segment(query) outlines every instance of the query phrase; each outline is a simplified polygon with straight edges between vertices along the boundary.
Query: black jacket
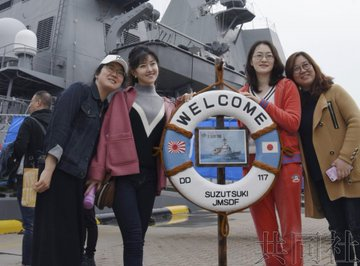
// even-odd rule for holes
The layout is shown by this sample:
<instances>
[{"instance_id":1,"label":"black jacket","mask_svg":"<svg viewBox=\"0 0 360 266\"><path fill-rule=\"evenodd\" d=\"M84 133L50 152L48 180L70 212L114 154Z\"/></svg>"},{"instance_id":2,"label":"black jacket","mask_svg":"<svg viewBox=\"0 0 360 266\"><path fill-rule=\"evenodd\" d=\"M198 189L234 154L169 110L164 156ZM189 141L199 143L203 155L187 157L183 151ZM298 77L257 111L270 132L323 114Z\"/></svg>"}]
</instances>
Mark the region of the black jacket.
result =
<instances>
[{"instance_id":1,"label":"black jacket","mask_svg":"<svg viewBox=\"0 0 360 266\"><path fill-rule=\"evenodd\" d=\"M43 131L36 121L28 117L26 117L20 127L14 146L14 156L17 160L21 160L22 156L25 155L24 167L30 167L34 165L32 165L41 154L43 154L43 149L44 135ZM51 111L47 109L42 109L32 113L31 116L41 123L46 130L49 123L51 115Z\"/></svg>"},{"instance_id":2,"label":"black jacket","mask_svg":"<svg viewBox=\"0 0 360 266\"><path fill-rule=\"evenodd\" d=\"M58 151L62 150L61 156L56 168L76 177L82 179L86 177L87 169L91 158L96 147L101 125L101 117L107 106L107 101L101 102L99 92L94 82L91 86L78 82L73 84L67 89L62 94L57 100L51 121L49 125L45 141L45 153L50 153L54 155L54 150Z\"/></svg>"}]
</instances>

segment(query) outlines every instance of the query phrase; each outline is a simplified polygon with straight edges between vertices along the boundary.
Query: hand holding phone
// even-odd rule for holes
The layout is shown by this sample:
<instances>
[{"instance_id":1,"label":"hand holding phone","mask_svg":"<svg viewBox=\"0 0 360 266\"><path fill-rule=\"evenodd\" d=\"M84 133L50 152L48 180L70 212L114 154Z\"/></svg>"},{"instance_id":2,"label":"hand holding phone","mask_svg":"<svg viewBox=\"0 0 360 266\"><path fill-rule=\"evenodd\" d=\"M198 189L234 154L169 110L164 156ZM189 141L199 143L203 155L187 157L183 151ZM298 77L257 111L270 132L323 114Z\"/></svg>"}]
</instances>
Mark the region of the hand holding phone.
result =
<instances>
[{"instance_id":1,"label":"hand holding phone","mask_svg":"<svg viewBox=\"0 0 360 266\"><path fill-rule=\"evenodd\" d=\"M333 166L327 170L326 169L326 173L329 178L332 182L336 181L338 179L337 175L337 171L335 166Z\"/></svg>"}]
</instances>

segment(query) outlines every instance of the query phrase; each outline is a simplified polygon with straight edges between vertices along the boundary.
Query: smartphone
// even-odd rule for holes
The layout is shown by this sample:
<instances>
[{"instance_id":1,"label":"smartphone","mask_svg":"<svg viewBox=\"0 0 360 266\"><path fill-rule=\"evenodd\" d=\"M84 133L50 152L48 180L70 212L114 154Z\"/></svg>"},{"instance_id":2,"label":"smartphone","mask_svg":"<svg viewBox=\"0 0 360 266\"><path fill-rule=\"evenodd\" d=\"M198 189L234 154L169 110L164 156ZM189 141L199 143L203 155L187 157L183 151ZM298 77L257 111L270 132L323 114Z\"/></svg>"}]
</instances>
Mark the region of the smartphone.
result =
<instances>
[{"instance_id":1,"label":"smartphone","mask_svg":"<svg viewBox=\"0 0 360 266\"><path fill-rule=\"evenodd\" d=\"M337 180L337 173L336 168L337 167L333 166L327 170L326 169L326 173L330 180L333 182Z\"/></svg>"}]
</instances>

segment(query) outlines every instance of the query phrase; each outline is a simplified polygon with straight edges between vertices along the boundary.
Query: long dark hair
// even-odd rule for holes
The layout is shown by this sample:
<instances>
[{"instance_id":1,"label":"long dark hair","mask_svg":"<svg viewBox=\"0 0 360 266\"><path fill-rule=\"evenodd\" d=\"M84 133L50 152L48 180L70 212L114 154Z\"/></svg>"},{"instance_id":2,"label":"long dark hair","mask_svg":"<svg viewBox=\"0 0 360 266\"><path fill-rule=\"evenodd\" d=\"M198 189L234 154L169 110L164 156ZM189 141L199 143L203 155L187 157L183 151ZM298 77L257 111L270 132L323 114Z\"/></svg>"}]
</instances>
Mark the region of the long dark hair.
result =
<instances>
[{"instance_id":1,"label":"long dark hair","mask_svg":"<svg viewBox=\"0 0 360 266\"><path fill-rule=\"evenodd\" d=\"M255 50L258 46L262 44L265 45L269 47L274 57L274 64L270 77L269 85L272 86L276 85L279 80L283 78L284 78L284 66L281 60L277 50L273 44L268 41L264 40L260 40L253 44L249 51L245 70L246 71L247 81L252 88L255 92L259 92L258 87L259 86L258 81L255 70L251 63Z\"/></svg>"},{"instance_id":2,"label":"long dark hair","mask_svg":"<svg viewBox=\"0 0 360 266\"><path fill-rule=\"evenodd\" d=\"M294 79L294 69L295 61L297 57L302 56L311 64L314 70L315 74L315 78L309 90L308 90L311 95L318 96L329 89L333 83L333 77L328 76L324 74L321 70L319 66L311 56L305 52L301 51L300 52L296 52L289 56L289 57L286 62L285 68L286 76L290 79L294 81L296 83Z\"/></svg>"},{"instance_id":3,"label":"long dark hair","mask_svg":"<svg viewBox=\"0 0 360 266\"><path fill-rule=\"evenodd\" d=\"M137 79L132 73L132 71L136 69L146 58L146 57L150 55L154 58L158 65L159 61L158 57L155 52L151 50L148 46L144 45L138 45L131 50L128 57L129 70L128 75L129 79L128 81L128 85L133 85L137 83Z\"/></svg>"}]
</instances>

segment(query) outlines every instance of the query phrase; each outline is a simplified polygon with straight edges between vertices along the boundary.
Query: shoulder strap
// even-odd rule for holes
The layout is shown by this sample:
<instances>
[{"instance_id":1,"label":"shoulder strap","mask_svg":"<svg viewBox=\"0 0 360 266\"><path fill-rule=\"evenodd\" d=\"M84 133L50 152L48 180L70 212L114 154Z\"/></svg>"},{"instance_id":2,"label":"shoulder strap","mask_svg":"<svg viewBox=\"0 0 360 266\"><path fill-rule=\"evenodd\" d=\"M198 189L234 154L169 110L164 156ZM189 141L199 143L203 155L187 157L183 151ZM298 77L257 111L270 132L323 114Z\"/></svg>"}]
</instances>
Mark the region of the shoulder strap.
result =
<instances>
[{"instance_id":1,"label":"shoulder strap","mask_svg":"<svg viewBox=\"0 0 360 266\"><path fill-rule=\"evenodd\" d=\"M39 125L39 126L41 129L44 135L46 134L46 130L44 126L35 118L31 116L28 117L32 119Z\"/></svg>"}]
</instances>

